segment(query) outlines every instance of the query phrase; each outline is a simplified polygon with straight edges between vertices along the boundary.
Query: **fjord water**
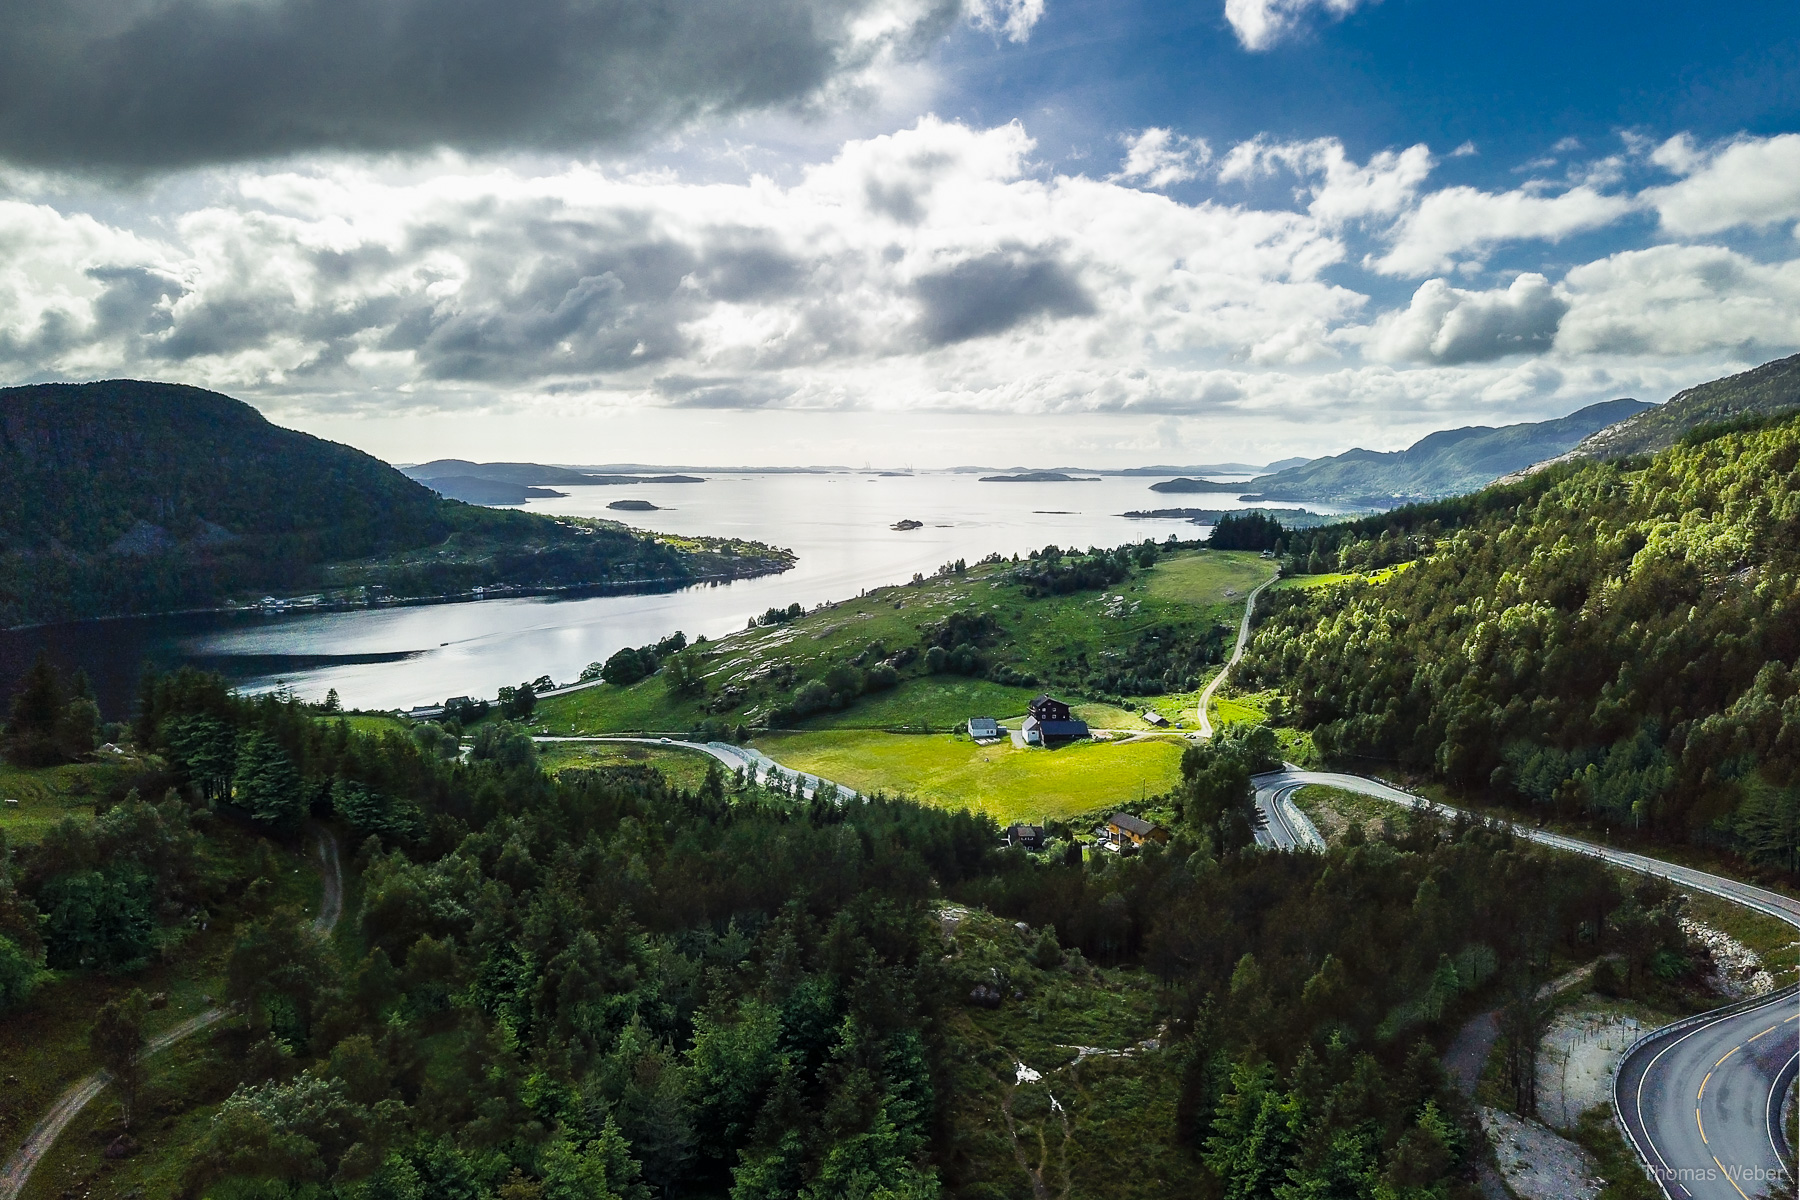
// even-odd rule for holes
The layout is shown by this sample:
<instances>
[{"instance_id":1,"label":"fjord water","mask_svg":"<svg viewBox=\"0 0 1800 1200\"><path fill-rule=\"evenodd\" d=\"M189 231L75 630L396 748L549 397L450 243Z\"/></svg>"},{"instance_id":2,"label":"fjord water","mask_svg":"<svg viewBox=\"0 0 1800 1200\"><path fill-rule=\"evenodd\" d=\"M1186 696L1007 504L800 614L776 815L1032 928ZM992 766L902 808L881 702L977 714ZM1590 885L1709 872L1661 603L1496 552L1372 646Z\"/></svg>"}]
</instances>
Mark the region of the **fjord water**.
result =
<instances>
[{"instance_id":1,"label":"fjord water","mask_svg":"<svg viewBox=\"0 0 1800 1200\"><path fill-rule=\"evenodd\" d=\"M0 634L0 678L9 686L43 647L64 664L87 669L109 718L126 715L142 665L192 664L217 671L249 692L288 686L305 698L319 698L334 687L347 707L390 708L440 701L450 695L492 696L499 687L546 675L564 683L623 646L649 643L678 629L715 638L740 629L758 612L797 601L808 607L931 572L948 561L1026 552L1052 543L1065 547L1111 546L1144 538L1195 537L1205 532L1180 519L1127 519L1119 514L1136 508L1240 508L1236 492L1169 495L1150 492L1151 477L1106 477L1090 483L984 483L968 474L909 474L710 474L703 483L570 487L566 497L531 502L531 512L618 518L639 529L758 540L792 549L799 562L786 573L718 586L702 585L662 594L574 598L520 598L318 614L209 614L88 622ZM649 500L660 511L619 513L606 506L619 499ZM922 521L922 528L899 532L889 527L903 518Z\"/></svg>"}]
</instances>

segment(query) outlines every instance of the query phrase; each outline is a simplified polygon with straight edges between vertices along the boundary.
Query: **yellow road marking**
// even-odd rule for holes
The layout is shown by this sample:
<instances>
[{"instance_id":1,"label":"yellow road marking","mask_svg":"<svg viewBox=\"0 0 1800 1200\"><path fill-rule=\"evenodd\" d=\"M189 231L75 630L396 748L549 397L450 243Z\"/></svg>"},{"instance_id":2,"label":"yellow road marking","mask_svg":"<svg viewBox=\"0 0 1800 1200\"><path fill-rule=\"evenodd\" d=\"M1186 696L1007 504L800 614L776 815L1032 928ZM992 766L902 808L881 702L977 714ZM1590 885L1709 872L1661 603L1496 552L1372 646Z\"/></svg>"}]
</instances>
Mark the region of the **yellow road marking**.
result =
<instances>
[{"instance_id":1,"label":"yellow road marking","mask_svg":"<svg viewBox=\"0 0 1800 1200\"><path fill-rule=\"evenodd\" d=\"M1770 1032L1772 1032L1780 1027L1777 1025L1768 1028L1749 1038L1748 1041L1754 1041Z\"/></svg>"},{"instance_id":2,"label":"yellow road marking","mask_svg":"<svg viewBox=\"0 0 1800 1200\"><path fill-rule=\"evenodd\" d=\"M1697 1126L1699 1130L1703 1143L1709 1145L1704 1129L1699 1108L1697 1106L1695 1114Z\"/></svg>"},{"instance_id":3,"label":"yellow road marking","mask_svg":"<svg viewBox=\"0 0 1800 1200\"><path fill-rule=\"evenodd\" d=\"M1712 1158L1722 1174L1744 1200L1749 1200L1749 1198L1731 1177L1715 1154Z\"/></svg>"},{"instance_id":4,"label":"yellow road marking","mask_svg":"<svg viewBox=\"0 0 1800 1200\"><path fill-rule=\"evenodd\" d=\"M1735 1046L1719 1059L1715 1064L1715 1070L1734 1053L1741 1048L1742 1044Z\"/></svg>"},{"instance_id":5,"label":"yellow road marking","mask_svg":"<svg viewBox=\"0 0 1800 1200\"><path fill-rule=\"evenodd\" d=\"M1697 1100L1703 1099L1705 1088L1710 1079L1712 1073L1710 1070L1703 1080L1697 1096Z\"/></svg>"}]
</instances>

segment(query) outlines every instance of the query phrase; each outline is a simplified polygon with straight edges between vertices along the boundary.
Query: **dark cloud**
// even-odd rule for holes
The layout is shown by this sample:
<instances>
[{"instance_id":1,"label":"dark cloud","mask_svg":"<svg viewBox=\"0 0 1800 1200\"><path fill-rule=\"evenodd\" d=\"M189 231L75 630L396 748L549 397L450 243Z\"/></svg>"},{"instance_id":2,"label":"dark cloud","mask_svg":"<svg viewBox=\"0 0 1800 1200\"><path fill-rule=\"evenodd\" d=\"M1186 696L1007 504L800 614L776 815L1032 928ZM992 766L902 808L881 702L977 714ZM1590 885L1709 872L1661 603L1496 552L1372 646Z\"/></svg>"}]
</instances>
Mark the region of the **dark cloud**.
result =
<instances>
[{"instance_id":1,"label":"dark cloud","mask_svg":"<svg viewBox=\"0 0 1800 1200\"><path fill-rule=\"evenodd\" d=\"M748 409L764 407L785 399L792 393L790 389L773 380L735 377L704 377L681 375L658 377L653 384L656 393L678 408L725 409Z\"/></svg>"},{"instance_id":2,"label":"dark cloud","mask_svg":"<svg viewBox=\"0 0 1800 1200\"><path fill-rule=\"evenodd\" d=\"M0 7L0 159L58 168L135 172L316 150L407 151L446 146L473 150L608 145L710 113L742 112L806 100L883 49L916 55L941 36L961 10L956 0L919 0L902 30L879 45L858 41L850 29L878 0L10 0Z\"/></svg>"},{"instance_id":3,"label":"dark cloud","mask_svg":"<svg viewBox=\"0 0 1800 1200\"><path fill-rule=\"evenodd\" d=\"M939 346L1004 332L1038 315L1063 317L1093 314L1094 302L1073 271L1043 251L1010 249L970 259L944 271L919 277L914 288L923 308L918 328L928 345Z\"/></svg>"}]
</instances>

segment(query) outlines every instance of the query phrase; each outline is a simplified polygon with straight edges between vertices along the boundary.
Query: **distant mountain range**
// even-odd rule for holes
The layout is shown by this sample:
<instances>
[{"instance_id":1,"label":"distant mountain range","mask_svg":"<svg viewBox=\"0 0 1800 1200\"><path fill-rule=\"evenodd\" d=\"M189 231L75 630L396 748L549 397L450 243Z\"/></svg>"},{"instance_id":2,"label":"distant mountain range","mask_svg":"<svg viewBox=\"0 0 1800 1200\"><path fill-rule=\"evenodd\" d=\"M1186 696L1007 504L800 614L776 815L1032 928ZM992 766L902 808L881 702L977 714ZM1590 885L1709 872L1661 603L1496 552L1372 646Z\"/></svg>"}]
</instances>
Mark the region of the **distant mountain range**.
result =
<instances>
[{"instance_id":1,"label":"distant mountain range","mask_svg":"<svg viewBox=\"0 0 1800 1200\"><path fill-rule=\"evenodd\" d=\"M793 556L763 546L707 538L677 546L616 524L492 510L449 501L386 464L352 448L272 425L249 405L209 390L152 382L118 380L0 389L0 622L4 625L207 607L311 591L347 601L459 594L478 585L528 589L669 587L704 578L733 578L787 569Z\"/></svg>"},{"instance_id":2,"label":"distant mountain range","mask_svg":"<svg viewBox=\"0 0 1800 1200\"><path fill-rule=\"evenodd\" d=\"M1655 407L1631 398L1596 403L1555 420L1498 427L1474 426L1432 433L1401 452L1378 452L1358 448L1255 478L1247 486L1245 500L1317 502L1362 507L1390 508L1413 501L1469 493L1501 477L1566 452L1597 432Z\"/></svg>"}]
</instances>

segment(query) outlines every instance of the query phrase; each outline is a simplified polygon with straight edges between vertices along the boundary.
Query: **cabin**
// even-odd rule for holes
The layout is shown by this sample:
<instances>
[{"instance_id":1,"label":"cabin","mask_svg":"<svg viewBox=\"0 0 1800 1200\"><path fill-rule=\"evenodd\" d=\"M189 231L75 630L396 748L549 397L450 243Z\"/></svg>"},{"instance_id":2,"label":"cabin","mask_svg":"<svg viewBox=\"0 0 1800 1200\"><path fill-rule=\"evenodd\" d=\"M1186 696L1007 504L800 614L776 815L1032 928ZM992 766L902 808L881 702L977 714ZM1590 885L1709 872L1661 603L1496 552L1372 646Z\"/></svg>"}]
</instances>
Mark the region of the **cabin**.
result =
<instances>
[{"instance_id":1,"label":"cabin","mask_svg":"<svg viewBox=\"0 0 1800 1200\"><path fill-rule=\"evenodd\" d=\"M1167 842L1169 833L1159 826L1128 813L1117 812L1108 818L1103 837L1116 848L1125 845L1142 846L1146 841Z\"/></svg>"},{"instance_id":2,"label":"cabin","mask_svg":"<svg viewBox=\"0 0 1800 1200\"><path fill-rule=\"evenodd\" d=\"M1030 850L1038 850L1042 848L1046 839L1045 831L1042 826L1014 823L1004 831L1004 844L1008 846L1020 846Z\"/></svg>"},{"instance_id":3,"label":"cabin","mask_svg":"<svg viewBox=\"0 0 1800 1200\"><path fill-rule=\"evenodd\" d=\"M969 736L975 739L987 739L998 738L1000 734L998 723L994 718L982 717L973 717L968 719L967 725Z\"/></svg>"},{"instance_id":4,"label":"cabin","mask_svg":"<svg viewBox=\"0 0 1800 1200\"><path fill-rule=\"evenodd\" d=\"M1151 725L1157 727L1167 727L1171 722L1162 714L1153 710L1145 710L1142 714L1142 718Z\"/></svg>"}]
</instances>

